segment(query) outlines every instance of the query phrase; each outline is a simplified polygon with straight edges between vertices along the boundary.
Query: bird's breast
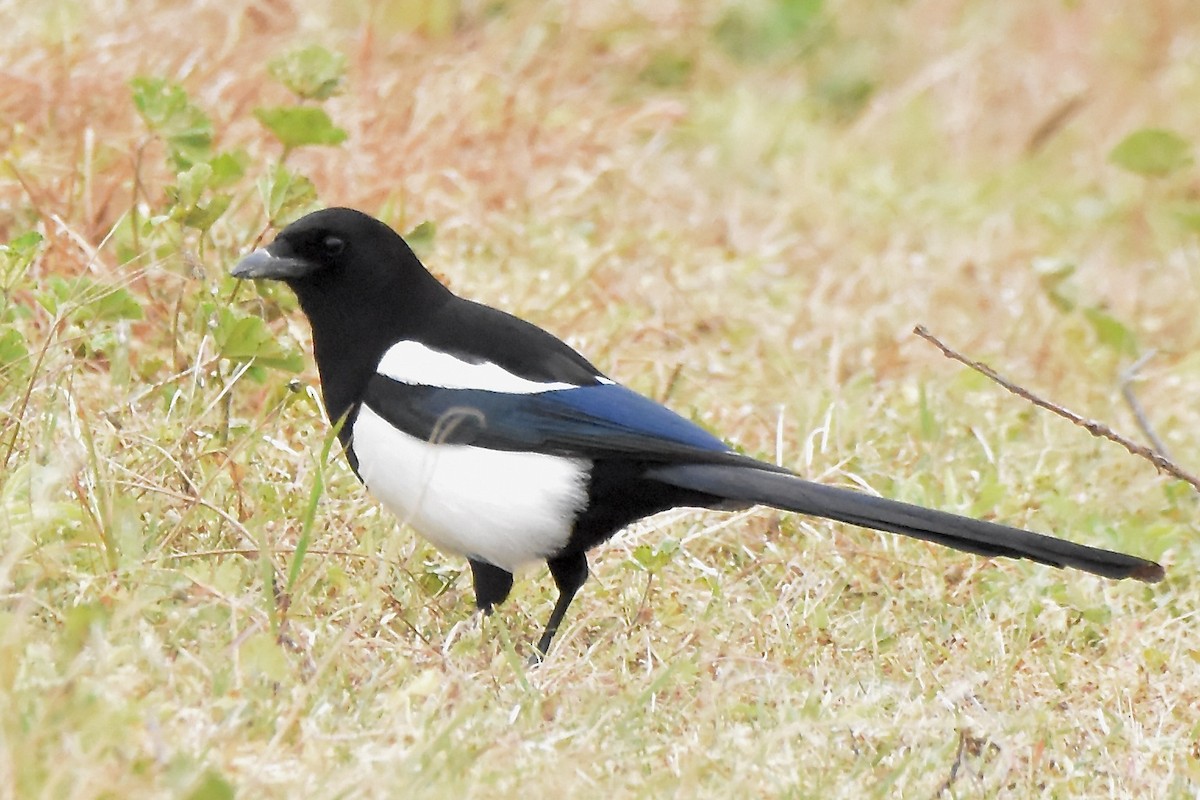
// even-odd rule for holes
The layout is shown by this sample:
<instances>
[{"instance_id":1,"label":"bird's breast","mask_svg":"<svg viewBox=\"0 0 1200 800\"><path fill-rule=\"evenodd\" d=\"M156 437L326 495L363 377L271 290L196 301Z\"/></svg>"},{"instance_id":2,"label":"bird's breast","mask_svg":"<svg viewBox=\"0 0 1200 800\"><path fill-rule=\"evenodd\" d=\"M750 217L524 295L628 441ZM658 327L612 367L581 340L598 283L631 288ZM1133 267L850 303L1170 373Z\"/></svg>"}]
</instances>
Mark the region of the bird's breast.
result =
<instances>
[{"instance_id":1,"label":"bird's breast","mask_svg":"<svg viewBox=\"0 0 1200 800\"><path fill-rule=\"evenodd\" d=\"M370 492L393 513L443 551L479 559L512 572L521 566L556 555L567 543L577 518L586 503L590 460L524 452L503 451L458 444L438 444L401 432L364 404L354 421L352 442L359 474Z\"/></svg>"}]
</instances>

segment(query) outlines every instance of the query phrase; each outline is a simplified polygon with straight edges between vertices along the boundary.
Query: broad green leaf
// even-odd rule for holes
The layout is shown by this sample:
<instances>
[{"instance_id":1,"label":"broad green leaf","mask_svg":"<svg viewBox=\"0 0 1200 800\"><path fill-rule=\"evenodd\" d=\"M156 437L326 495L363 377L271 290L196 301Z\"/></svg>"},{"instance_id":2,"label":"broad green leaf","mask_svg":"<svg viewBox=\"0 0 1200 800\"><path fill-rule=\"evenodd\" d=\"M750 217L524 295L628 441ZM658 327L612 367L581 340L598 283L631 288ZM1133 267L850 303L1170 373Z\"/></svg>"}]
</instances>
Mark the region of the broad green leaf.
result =
<instances>
[{"instance_id":1,"label":"broad green leaf","mask_svg":"<svg viewBox=\"0 0 1200 800\"><path fill-rule=\"evenodd\" d=\"M210 182L211 188L223 188L236 182L244 176L247 167L250 162L250 156L243 150L238 150L219 153L209 161L209 165L212 169L212 176Z\"/></svg>"},{"instance_id":2,"label":"broad green leaf","mask_svg":"<svg viewBox=\"0 0 1200 800\"><path fill-rule=\"evenodd\" d=\"M1138 350L1136 338L1130 329L1105 310L1097 307L1090 307L1083 309L1084 316L1092 326L1102 343L1125 355L1132 356L1136 355Z\"/></svg>"},{"instance_id":3,"label":"broad green leaf","mask_svg":"<svg viewBox=\"0 0 1200 800\"><path fill-rule=\"evenodd\" d=\"M69 653L76 654L81 650L91 636L93 631L104 627L111 615L108 609L100 603L92 602L73 606L64 615L61 637L60 641Z\"/></svg>"},{"instance_id":4,"label":"broad green leaf","mask_svg":"<svg viewBox=\"0 0 1200 800\"><path fill-rule=\"evenodd\" d=\"M210 228L228 207L232 199L229 194L209 192L215 183L215 170L211 163L203 162L195 164L177 177L177 183L173 186L167 187L166 192L172 203L171 217L185 226L205 231ZM228 165L223 163L222 169L227 169Z\"/></svg>"},{"instance_id":5,"label":"broad green leaf","mask_svg":"<svg viewBox=\"0 0 1200 800\"><path fill-rule=\"evenodd\" d=\"M315 186L307 177L295 173L279 164L271 168L264 177L259 180L258 187L268 219L274 227L280 228L311 210L317 205L317 196Z\"/></svg>"},{"instance_id":6,"label":"broad green leaf","mask_svg":"<svg viewBox=\"0 0 1200 800\"><path fill-rule=\"evenodd\" d=\"M177 175L176 184L166 189L166 193L173 204L187 206L194 205L201 197L210 184L214 170L210 164L201 162L193 165L185 171Z\"/></svg>"},{"instance_id":7,"label":"broad green leaf","mask_svg":"<svg viewBox=\"0 0 1200 800\"><path fill-rule=\"evenodd\" d=\"M330 51L318 44L290 51L268 63L269 74L301 98L308 100L324 100L341 93L346 70L346 59L344 55Z\"/></svg>"},{"instance_id":8,"label":"broad green leaf","mask_svg":"<svg viewBox=\"0 0 1200 800\"><path fill-rule=\"evenodd\" d=\"M843 62L823 76L813 87L814 99L819 100L839 120L849 120L860 112L878 88L875 79L860 66Z\"/></svg>"},{"instance_id":9,"label":"broad green leaf","mask_svg":"<svg viewBox=\"0 0 1200 800\"><path fill-rule=\"evenodd\" d=\"M1160 649L1155 647L1147 647L1142 650L1141 654L1142 668L1153 672L1157 672L1161 670L1167 665L1172 663L1172 659L1167 653Z\"/></svg>"},{"instance_id":10,"label":"broad green leaf","mask_svg":"<svg viewBox=\"0 0 1200 800\"><path fill-rule=\"evenodd\" d=\"M24 275L26 271L36 258L40 251L43 238L40 234L34 231L29 231L14 238L7 243L0 246L0 290L7 291L13 287Z\"/></svg>"},{"instance_id":11,"label":"broad green leaf","mask_svg":"<svg viewBox=\"0 0 1200 800\"><path fill-rule=\"evenodd\" d=\"M100 321L139 320L143 318L142 307L129 291L122 287L111 287L85 307L87 312L93 319Z\"/></svg>"},{"instance_id":12,"label":"broad green leaf","mask_svg":"<svg viewBox=\"0 0 1200 800\"><path fill-rule=\"evenodd\" d=\"M1144 129L1132 133L1120 142L1110 153L1109 160L1124 169L1146 177L1163 177L1192 164L1191 143L1172 131L1160 129Z\"/></svg>"},{"instance_id":13,"label":"broad green leaf","mask_svg":"<svg viewBox=\"0 0 1200 800\"><path fill-rule=\"evenodd\" d=\"M239 658L242 668L251 675L258 675L274 681L285 680L289 674L288 661L280 646L271 634L265 631L250 636L239 646Z\"/></svg>"},{"instance_id":14,"label":"broad green leaf","mask_svg":"<svg viewBox=\"0 0 1200 800\"><path fill-rule=\"evenodd\" d=\"M177 169L185 169L200 161L206 160L210 157L213 135L213 124L203 111L192 103L182 87L159 78L138 77L131 81L134 104L150 131L164 140L168 148L168 157Z\"/></svg>"},{"instance_id":15,"label":"broad green leaf","mask_svg":"<svg viewBox=\"0 0 1200 800\"><path fill-rule=\"evenodd\" d=\"M338 145L347 138L347 133L342 129L334 125L328 114L322 108L311 106L284 106L255 109L254 116L288 149L309 145Z\"/></svg>"},{"instance_id":16,"label":"broad green leaf","mask_svg":"<svg viewBox=\"0 0 1200 800\"><path fill-rule=\"evenodd\" d=\"M109 322L121 320L137 320L143 317L142 307L129 291L123 287L102 284L81 275L73 279L55 277L50 280L47 291L37 297L38 303L51 313L67 312L75 318Z\"/></svg>"},{"instance_id":17,"label":"broad green leaf","mask_svg":"<svg viewBox=\"0 0 1200 800\"><path fill-rule=\"evenodd\" d=\"M382 31L396 33L419 33L428 37L444 37L453 32L461 9L461 0L393 0L380 4L372 16L373 22Z\"/></svg>"},{"instance_id":18,"label":"broad green leaf","mask_svg":"<svg viewBox=\"0 0 1200 800\"><path fill-rule=\"evenodd\" d=\"M210 769L186 796L186 800L234 800L235 794L233 786L217 771Z\"/></svg>"},{"instance_id":19,"label":"broad green leaf","mask_svg":"<svg viewBox=\"0 0 1200 800\"><path fill-rule=\"evenodd\" d=\"M801 54L808 52L828 38L832 25L823 0L774 0L755 13L735 5L723 15L712 33L718 44L731 55L741 61L770 56L786 47Z\"/></svg>"},{"instance_id":20,"label":"broad green leaf","mask_svg":"<svg viewBox=\"0 0 1200 800\"><path fill-rule=\"evenodd\" d=\"M22 360L28 356L28 351L24 335L13 327L0 334L0 365L7 365Z\"/></svg>"},{"instance_id":21,"label":"broad green leaf","mask_svg":"<svg viewBox=\"0 0 1200 800\"><path fill-rule=\"evenodd\" d=\"M694 60L688 56L668 51L659 51L652 56L650 61L641 71L638 76L640 80L661 88L677 88L686 84L694 72Z\"/></svg>"},{"instance_id":22,"label":"broad green leaf","mask_svg":"<svg viewBox=\"0 0 1200 800\"><path fill-rule=\"evenodd\" d=\"M232 195L224 192L213 196L184 210L176 216L180 223L187 227L193 228L201 231L207 231L228 208L232 200Z\"/></svg>"},{"instance_id":23,"label":"broad green leaf","mask_svg":"<svg viewBox=\"0 0 1200 800\"><path fill-rule=\"evenodd\" d=\"M430 220L425 220L417 225L403 237L413 250L423 257L432 249L436 233L436 223Z\"/></svg>"},{"instance_id":24,"label":"broad green leaf","mask_svg":"<svg viewBox=\"0 0 1200 800\"><path fill-rule=\"evenodd\" d=\"M0 253L7 259L20 259L31 262L36 255L40 245L44 241L44 237L35 231L29 231L12 239L6 244L0 245Z\"/></svg>"},{"instance_id":25,"label":"broad green leaf","mask_svg":"<svg viewBox=\"0 0 1200 800\"><path fill-rule=\"evenodd\" d=\"M213 336L218 352L222 357L235 362L252 361L258 365L280 369L291 372L299 372L305 363L300 353L284 348L260 317L240 316L227 307L218 311L217 323L213 330Z\"/></svg>"},{"instance_id":26,"label":"broad green leaf","mask_svg":"<svg viewBox=\"0 0 1200 800\"><path fill-rule=\"evenodd\" d=\"M1200 232L1200 202L1192 201L1180 201L1170 205L1169 211L1176 221L1182 226L1190 231L1196 232Z\"/></svg>"},{"instance_id":27,"label":"broad green leaf","mask_svg":"<svg viewBox=\"0 0 1200 800\"><path fill-rule=\"evenodd\" d=\"M634 561L641 569L653 573L659 570L668 563L673 555L678 549L678 543L669 539L663 541L656 546L642 545L635 548L633 554Z\"/></svg>"}]
</instances>

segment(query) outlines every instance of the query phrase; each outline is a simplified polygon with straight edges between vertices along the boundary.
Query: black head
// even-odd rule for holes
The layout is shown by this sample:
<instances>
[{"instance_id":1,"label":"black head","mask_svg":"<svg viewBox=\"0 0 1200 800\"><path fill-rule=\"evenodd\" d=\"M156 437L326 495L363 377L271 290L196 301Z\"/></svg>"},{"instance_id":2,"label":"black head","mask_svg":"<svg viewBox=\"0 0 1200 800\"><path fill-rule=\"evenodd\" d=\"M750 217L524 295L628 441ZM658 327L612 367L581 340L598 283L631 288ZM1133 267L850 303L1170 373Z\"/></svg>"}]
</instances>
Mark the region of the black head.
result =
<instances>
[{"instance_id":1,"label":"black head","mask_svg":"<svg viewBox=\"0 0 1200 800\"><path fill-rule=\"evenodd\" d=\"M419 328L424 317L453 296L422 265L397 232L370 216L348 208L330 208L309 214L284 228L270 245L250 253L235 266L231 274L241 279L273 279L283 281L294 291L312 327L315 351L330 416L336 419L360 391L386 347Z\"/></svg>"},{"instance_id":2,"label":"black head","mask_svg":"<svg viewBox=\"0 0 1200 800\"><path fill-rule=\"evenodd\" d=\"M330 208L309 214L284 228L271 244L248 255L231 272L236 278L281 280L295 290L308 311L308 301L319 301L321 295L338 296L338 301L345 302L348 290L370 297L397 288L418 291L433 280L400 236L385 224L370 216L349 208Z\"/></svg>"}]
</instances>

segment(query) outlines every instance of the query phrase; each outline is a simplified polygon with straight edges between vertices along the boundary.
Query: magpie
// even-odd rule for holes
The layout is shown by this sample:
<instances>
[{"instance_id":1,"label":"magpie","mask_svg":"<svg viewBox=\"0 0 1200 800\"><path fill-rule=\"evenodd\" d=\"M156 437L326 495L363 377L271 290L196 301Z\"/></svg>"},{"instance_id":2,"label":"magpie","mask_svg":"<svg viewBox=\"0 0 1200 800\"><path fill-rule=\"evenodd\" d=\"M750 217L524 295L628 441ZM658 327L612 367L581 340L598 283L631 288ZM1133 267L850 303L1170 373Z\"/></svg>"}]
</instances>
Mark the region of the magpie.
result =
<instances>
[{"instance_id":1,"label":"magpie","mask_svg":"<svg viewBox=\"0 0 1200 800\"><path fill-rule=\"evenodd\" d=\"M694 423L609 379L575 350L545 330L502 311L457 296L428 272L399 234L374 217L345 207L315 211L282 229L272 243L245 256L231 272L238 279L279 279L291 288L310 324L324 403L353 472L379 501L443 552L466 557L472 573L477 607L486 615L509 595L517 569L545 559L559 594L534 656L544 657L588 571L586 553L637 519L675 507L733 510L762 505L917 538L978 555L1028 559L1055 567L1071 567L1109 578L1157 582L1165 574L1158 563L1036 533L804 480L786 469L745 456Z\"/></svg>"}]
</instances>

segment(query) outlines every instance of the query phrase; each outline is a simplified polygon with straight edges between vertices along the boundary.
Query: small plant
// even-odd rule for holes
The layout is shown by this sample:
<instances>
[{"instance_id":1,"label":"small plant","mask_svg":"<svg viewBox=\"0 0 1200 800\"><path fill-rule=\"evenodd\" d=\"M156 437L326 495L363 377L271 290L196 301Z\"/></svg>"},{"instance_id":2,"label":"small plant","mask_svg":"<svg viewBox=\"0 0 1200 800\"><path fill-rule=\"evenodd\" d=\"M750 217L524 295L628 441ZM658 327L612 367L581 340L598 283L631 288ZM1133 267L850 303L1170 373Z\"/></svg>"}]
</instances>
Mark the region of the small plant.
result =
<instances>
[{"instance_id":1,"label":"small plant","mask_svg":"<svg viewBox=\"0 0 1200 800\"><path fill-rule=\"evenodd\" d=\"M1194 163L1191 142L1171 130L1147 128L1136 131L1123 138L1110 152L1109 161L1122 169L1146 179L1146 188L1140 210L1143 215L1160 207L1177 223L1189 231L1200 232L1200 201L1195 200L1188 189L1169 183L1170 179L1184 175Z\"/></svg>"},{"instance_id":2,"label":"small plant","mask_svg":"<svg viewBox=\"0 0 1200 800\"><path fill-rule=\"evenodd\" d=\"M1142 129L1127 136L1113 148L1109 157L1110 161L1121 168L1147 178L1167 177L1193 164L1190 142L1172 131L1159 129Z\"/></svg>"},{"instance_id":3,"label":"small plant","mask_svg":"<svg viewBox=\"0 0 1200 800\"><path fill-rule=\"evenodd\" d=\"M347 137L346 131L336 125L324 108L316 104L342 93L345 74L345 57L316 45L290 51L268 63L268 73L295 95L297 103L255 108L254 115L270 134L282 144L283 150L278 163L259 181L259 191L271 225L280 228L312 209L316 200L316 192L310 180L287 169L284 164L295 149L307 146L331 146L341 144Z\"/></svg>"},{"instance_id":4,"label":"small plant","mask_svg":"<svg viewBox=\"0 0 1200 800\"><path fill-rule=\"evenodd\" d=\"M1053 259L1038 259L1034 264L1042 289L1053 305L1065 314L1078 312L1092 330L1098 342L1121 356L1131 358L1136 357L1139 348L1134 332L1105 308L1096 304L1091 304L1079 299L1079 289L1071 280L1077 269L1076 265Z\"/></svg>"},{"instance_id":5,"label":"small plant","mask_svg":"<svg viewBox=\"0 0 1200 800\"><path fill-rule=\"evenodd\" d=\"M30 316L29 309L13 300L13 291L24 279L27 272L42 249L43 237L36 232L30 231L15 238L8 243L0 246L0 376L7 376L7 371L28 356L29 350L25 335L15 323Z\"/></svg>"},{"instance_id":6,"label":"small plant","mask_svg":"<svg viewBox=\"0 0 1200 800\"><path fill-rule=\"evenodd\" d=\"M175 183L164 188L168 204L165 217L178 223L180 227L200 231L200 248L204 246L207 233L230 206L234 196L228 191L244 174L249 158L243 149L220 153L214 149L214 126L208 115L192 102L183 88L161 78L139 77L131 81L133 103L151 134L165 145L167 165L176 175ZM127 260L139 255L140 235L149 232L140 230L135 206L132 252L127 252Z\"/></svg>"}]
</instances>

